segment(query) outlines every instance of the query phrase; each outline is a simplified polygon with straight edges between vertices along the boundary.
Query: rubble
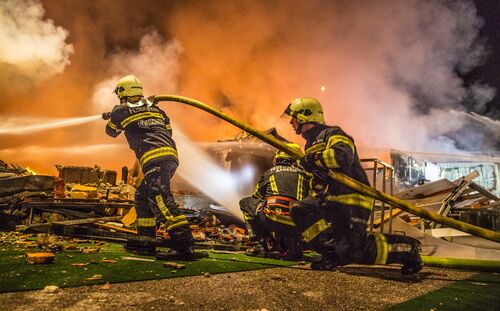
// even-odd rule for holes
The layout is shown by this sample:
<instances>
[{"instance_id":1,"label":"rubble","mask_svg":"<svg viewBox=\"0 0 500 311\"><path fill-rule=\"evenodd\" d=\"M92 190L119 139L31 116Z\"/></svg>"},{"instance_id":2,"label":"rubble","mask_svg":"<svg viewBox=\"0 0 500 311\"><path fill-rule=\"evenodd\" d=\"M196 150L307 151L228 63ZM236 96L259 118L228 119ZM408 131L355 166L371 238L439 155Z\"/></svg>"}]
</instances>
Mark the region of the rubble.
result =
<instances>
[{"instance_id":1,"label":"rubble","mask_svg":"<svg viewBox=\"0 0 500 311\"><path fill-rule=\"evenodd\" d=\"M175 262L164 262L164 266L172 269L177 270L185 269L186 267L187 266L183 264L179 264Z\"/></svg>"},{"instance_id":2,"label":"rubble","mask_svg":"<svg viewBox=\"0 0 500 311\"><path fill-rule=\"evenodd\" d=\"M53 263L55 258L55 254L50 252L40 252L36 253L27 253L26 256L26 260L28 264L48 264Z\"/></svg>"},{"instance_id":3,"label":"rubble","mask_svg":"<svg viewBox=\"0 0 500 311\"><path fill-rule=\"evenodd\" d=\"M395 194L395 197L406 200L421 208L432 211L444 216L450 217L455 219L491 230L496 231L500 228L500 200L496 195L477 184L472 181L480 175L476 170L467 175L453 181L444 178L433 182L425 183L421 185ZM402 219L411 224L420 226L421 231L430 230L430 234L436 237L445 238L455 236L454 241L457 242L459 237L469 235L459 231L448 228L443 228L438 224L420 219L419 217L404 213L401 210L394 208L391 215L387 212L384 216L384 222L394 217L400 216ZM379 214L374 223L376 229L381 223L381 218Z\"/></svg>"},{"instance_id":4,"label":"rubble","mask_svg":"<svg viewBox=\"0 0 500 311\"><path fill-rule=\"evenodd\" d=\"M15 229L27 232L45 232L39 238L38 245L32 246L55 251L65 251L75 246L63 246L55 241L41 241L50 238L54 240L54 236L46 233L55 233L59 235L73 236L87 241L86 236L75 233L85 231L89 236L98 235L109 236L108 241L122 241L127 238L127 234L137 234L133 226L136 216L134 206L135 187L123 180L116 184L116 172L103 169L98 166L90 167L68 166L56 165L60 176L22 175L30 173L19 166L8 167L9 178L0 179L8 187L0 188L0 229L11 231ZM209 243L209 247L214 247L218 244L237 245L247 240L241 221L222 211L211 209L207 200L194 192L178 191L173 194L179 198L183 212L190 223L195 241L202 243ZM164 226L159 226L157 236L168 239L169 237ZM0 173L7 170L7 165L0 166ZM133 178L128 181L135 184L137 178ZM92 229L92 227L103 229L100 231ZM27 246L34 242L25 242Z\"/></svg>"},{"instance_id":5,"label":"rubble","mask_svg":"<svg viewBox=\"0 0 500 311\"><path fill-rule=\"evenodd\" d=\"M47 285L43 290L44 293L55 293L59 291L61 289L58 286L54 285Z\"/></svg>"}]
</instances>

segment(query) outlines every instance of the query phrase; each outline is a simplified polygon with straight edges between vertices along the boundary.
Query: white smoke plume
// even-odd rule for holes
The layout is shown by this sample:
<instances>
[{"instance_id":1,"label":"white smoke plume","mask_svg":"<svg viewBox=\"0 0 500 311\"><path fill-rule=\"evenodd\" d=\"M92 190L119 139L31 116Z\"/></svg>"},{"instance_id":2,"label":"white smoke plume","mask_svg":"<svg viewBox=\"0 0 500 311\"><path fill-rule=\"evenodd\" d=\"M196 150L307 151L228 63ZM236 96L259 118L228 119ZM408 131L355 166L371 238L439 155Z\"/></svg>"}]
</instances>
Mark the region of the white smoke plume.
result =
<instances>
[{"instance_id":1,"label":"white smoke plume","mask_svg":"<svg viewBox=\"0 0 500 311\"><path fill-rule=\"evenodd\" d=\"M2 0L0 4L0 75L0 79L4 81L14 79L20 81L35 82L46 79L56 74L62 73L70 63L70 56L74 51L73 46L66 42L69 35L68 31L59 26L55 25L53 20L44 18L45 11L41 3L37 0Z\"/></svg>"},{"instance_id":2,"label":"white smoke plume","mask_svg":"<svg viewBox=\"0 0 500 311\"><path fill-rule=\"evenodd\" d=\"M397 1L297 1L291 6L287 1L270 4L266 1L240 2L204 2L180 7L171 22L173 35L184 45L186 63L192 66L183 70L185 84L183 88L187 94L200 93L212 103L225 102L224 109L261 128L276 126L283 132L290 128L277 119L291 98L302 96L317 97L324 105L328 123L341 125L363 148L395 148L409 150L457 150L454 141L444 138L447 134L465 126L461 118L450 120L448 109L464 110L463 100L481 96L484 104L494 91L488 86L467 89L457 71L464 73L480 63L487 54L479 38L479 31L482 24L472 1L435 1L419 0Z\"/></svg>"},{"instance_id":3,"label":"white smoke plume","mask_svg":"<svg viewBox=\"0 0 500 311\"><path fill-rule=\"evenodd\" d=\"M140 47L138 51L121 51L111 56L109 60L111 76L98 84L93 95L93 102L97 112L109 110L113 107L113 103L118 104L117 98L113 91L118 80L125 75L132 74L136 76L143 84L145 96L163 93L175 93L178 89L178 77L180 69L179 58L182 53L183 49L179 41L175 40L167 41L163 40L157 31L153 31L143 36L140 40Z\"/></svg>"}]
</instances>

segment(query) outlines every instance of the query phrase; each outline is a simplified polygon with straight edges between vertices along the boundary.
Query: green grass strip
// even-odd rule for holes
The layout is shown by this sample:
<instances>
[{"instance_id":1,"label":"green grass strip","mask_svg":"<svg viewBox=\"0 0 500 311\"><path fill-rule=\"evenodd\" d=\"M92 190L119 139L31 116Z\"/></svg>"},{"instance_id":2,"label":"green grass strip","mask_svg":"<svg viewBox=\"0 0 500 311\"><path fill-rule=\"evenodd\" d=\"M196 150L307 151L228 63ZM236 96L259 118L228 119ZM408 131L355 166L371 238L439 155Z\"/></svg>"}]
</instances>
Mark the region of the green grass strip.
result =
<instances>
[{"instance_id":1,"label":"green grass strip","mask_svg":"<svg viewBox=\"0 0 500 311\"><path fill-rule=\"evenodd\" d=\"M141 258L154 259L153 257L142 257L125 252L120 244L106 243L100 246L100 252L93 254L84 254L76 250L57 253L53 264L26 264L25 253L40 251L18 249L9 245L0 245L0 292L6 292L41 289L48 285L56 285L60 287L66 287L110 283L199 275L206 273L212 274L269 268L279 266L289 266L296 263L272 259L253 257L240 254L208 252L208 257L190 262L175 261L178 263L185 264L187 268L176 271L163 265L165 261L158 260L151 262L128 260L121 259L125 256ZM88 281L84 279L95 276L93 275L101 275L103 280ZM82 267L72 266L71 263L89 263ZM105 263L100 261L104 259L116 260L116 263ZM91 244L78 244L77 247L90 246L95 247Z\"/></svg>"},{"instance_id":2,"label":"green grass strip","mask_svg":"<svg viewBox=\"0 0 500 311\"><path fill-rule=\"evenodd\" d=\"M500 272L500 261L483 260L467 259L461 259L441 257L429 256L422 256L425 266L434 267L439 267L453 269L471 270L475 271L496 272Z\"/></svg>"},{"instance_id":3,"label":"green grass strip","mask_svg":"<svg viewBox=\"0 0 500 311\"><path fill-rule=\"evenodd\" d=\"M496 273L483 273L475 274L471 279L457 281L452 284L447 286L391 307L385 310L396 311L405 311L410 310L414 311L445 310L463 311L478 310L490 311L491 310L499 310L500 302L500 275Z\"/></svg>"}]
</instances>

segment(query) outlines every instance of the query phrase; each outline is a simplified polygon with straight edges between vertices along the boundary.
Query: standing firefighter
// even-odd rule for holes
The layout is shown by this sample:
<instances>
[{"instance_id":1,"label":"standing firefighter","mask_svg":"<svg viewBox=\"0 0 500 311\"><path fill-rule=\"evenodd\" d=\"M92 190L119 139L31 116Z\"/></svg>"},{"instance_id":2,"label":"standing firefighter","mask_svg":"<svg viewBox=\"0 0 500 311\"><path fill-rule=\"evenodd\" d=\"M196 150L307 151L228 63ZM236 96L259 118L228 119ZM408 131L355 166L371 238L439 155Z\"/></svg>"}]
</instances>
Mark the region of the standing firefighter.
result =
<instances>
[{"instance_id":1,"label":"standing firefighter","mask_svg":"<svg viewBox=\"0 0 500 311\"><path fill-rule=\"evenodd\" d=\"M176 171L178 164L176 145L172 137L172 129L168 117L165 112L148 100L143 98L143 88L141 83L134 75L127 75L118 81L114 92L118 97L121 103L114 107L111 113L102 115L107 120L106 132L109 136L116 137L123 131L130 146L139 161L143 171L144 179L136 191L135 196L137 215L136 223L139 235L156 238L156 226L159 222L164 224L173 243L172 250L162 256L188 260L195 258L192 249L192 235L186 218L180 211L170 190L170 180ZM157 255L155 245L129 241L125 247L127 251L144 255Z\"/></svg>"},{"instance_id":2,"label":"standing firefighter","mask_svg":"<svg viewBox=\"0 0 500 311\"><path fill-rule=\"evenodd\" d=\"M267 237L275 241L275 245L280 254L283 259L292 260L298 260L302 259L303 253L302 239L300 233L290 217L290 209L294 203L301 200L307 196L309 191L308 185L309 179L304 171L297 166L297 161L289 155L284 152L278 150L275 155L274 162L275 166L266 171L260 179L256 186L255 191L252 197L245 198L240 201L240 206L245 218L255 235L255 240L264 240L264 244ZM290 143L289 146L300 151L300 145Z\"/></svg>"},{"instance_id":3,"label":"standing firefighter","mask_svg":"<svg viewBox=\"0 0 500 311\"><path fill-rule=\"evenodd\" d=\"M328 170L339 172L369 186L366 174L360 163L353 138L348 135L339 127L326 125L321 104L314 98L303 97L293 100L284 112L292 118L290 122L296 133L302 135L306 142L305 157L300 161L304 168L313 174L310 186L316 195L300 202L292 208L292 218L301 232L305 241L310 243L315 250L323 255L321 261L313 263L311 267L317 270L332 270L337 266L351 263L376 264L403 263L401 274L412 274L420 271L423 265L419 255L420 243L412 238L398 235L366 234L367 223L373 207L373 199L358 193L341 183L328 177Z\"/></svg>"}]
</instances>

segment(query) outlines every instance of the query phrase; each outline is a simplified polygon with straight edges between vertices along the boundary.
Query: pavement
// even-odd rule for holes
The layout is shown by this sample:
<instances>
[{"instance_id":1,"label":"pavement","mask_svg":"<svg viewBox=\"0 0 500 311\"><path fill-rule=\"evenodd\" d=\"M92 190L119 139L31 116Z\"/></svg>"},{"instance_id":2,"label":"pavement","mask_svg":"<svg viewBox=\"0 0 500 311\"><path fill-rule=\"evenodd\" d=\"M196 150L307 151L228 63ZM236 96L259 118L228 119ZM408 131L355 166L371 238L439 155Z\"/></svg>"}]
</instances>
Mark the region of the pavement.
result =
<instances>
[{"instance_id":1,"label":"pavement","mask_svg":"<svg viewBox=\"0 0 500 311\"><path fill-rule=\"evenodd\" d=\"M473 276L475 272L433 268L425 268L418 274L411 276L401 276L398 266L348 266L339 268L335 271L312 271L307 265L230 273L206 274L195 276L156 280L110 284L109 286L97 285L58 289L55 293L47 293L42 290L6 293L0 294L0 310L86 310L241 310L273 311L278 310L382 310L413 298Z\"/></svg>"}]
</instances>

